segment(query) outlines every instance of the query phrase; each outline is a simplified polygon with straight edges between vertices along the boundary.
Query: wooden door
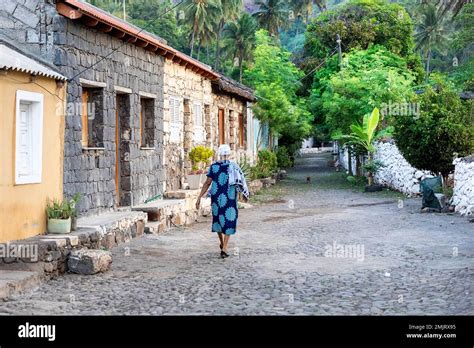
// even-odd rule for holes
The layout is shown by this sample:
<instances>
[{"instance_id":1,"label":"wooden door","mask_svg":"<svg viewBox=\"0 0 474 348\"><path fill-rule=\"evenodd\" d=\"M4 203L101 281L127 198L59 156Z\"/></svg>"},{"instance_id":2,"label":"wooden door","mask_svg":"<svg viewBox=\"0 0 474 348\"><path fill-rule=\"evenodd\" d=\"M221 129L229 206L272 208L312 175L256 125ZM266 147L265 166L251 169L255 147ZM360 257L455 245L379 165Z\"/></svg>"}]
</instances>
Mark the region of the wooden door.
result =
<instances>
[{"instance_id":1,"label":"wooden door","mask_svg":"<svg viewBox=\"0 0 474 348\"><path fill-rule=\"evenodd\" d=\"M121 178L120 171L120 162L121 158L120 153L121 137L119 111L120 100L117 95L116 102L116 121L115 126L116 124L115 135L116 148L115 161L116 162L115 169L115 178L116 198L117 206L120 206L120 176Z\"/></svg>"},{"instance_id":2,"label":"wooden door","mask_svg":"<svg viewBox=\"0 0 474 348\"><path fill-rule=\"evenodd\" d=\"M225 118L224 114L225 114L223 109L219 109L218 114L218 118L219 136L219 145L225 144Z\"/></svg>"}]
</instances>

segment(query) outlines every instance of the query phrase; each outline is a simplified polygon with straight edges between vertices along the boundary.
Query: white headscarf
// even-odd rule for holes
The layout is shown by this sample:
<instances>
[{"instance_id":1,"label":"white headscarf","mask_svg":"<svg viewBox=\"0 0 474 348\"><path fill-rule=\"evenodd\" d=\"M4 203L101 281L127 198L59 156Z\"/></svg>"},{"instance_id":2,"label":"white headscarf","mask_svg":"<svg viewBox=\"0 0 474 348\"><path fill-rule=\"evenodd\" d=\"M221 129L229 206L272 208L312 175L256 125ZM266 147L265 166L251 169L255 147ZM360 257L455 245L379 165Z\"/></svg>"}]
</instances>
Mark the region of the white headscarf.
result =
<instances>
[{"instance_id":1,"label":"white headscarf","mask_svg":"<svg viewBox=\"0 0 474 348\"><path fill-rule=\"evenodd\" d=\"M218 154L220 157L229 156L231 155L231 149L229 145L226 144L222 144L218 149Z\"/></svg>"}]
</instances>

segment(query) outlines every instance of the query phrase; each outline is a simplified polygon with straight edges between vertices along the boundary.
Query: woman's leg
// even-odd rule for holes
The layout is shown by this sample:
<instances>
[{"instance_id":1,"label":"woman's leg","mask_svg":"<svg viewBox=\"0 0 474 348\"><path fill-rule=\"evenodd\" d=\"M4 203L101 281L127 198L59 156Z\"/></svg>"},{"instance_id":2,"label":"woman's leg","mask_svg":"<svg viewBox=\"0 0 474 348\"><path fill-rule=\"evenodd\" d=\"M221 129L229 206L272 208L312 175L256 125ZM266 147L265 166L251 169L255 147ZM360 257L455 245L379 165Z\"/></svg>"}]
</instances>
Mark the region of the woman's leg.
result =
<instances>
[{"instance_id":1,"label":"woman's leg","mask_svg":"<svg viewBox=\"0 0 474 348\"><path fill-rule=\"evenodd\" d=\"M224 240L223 233L221 232L219 232L217 233L220 241L220 248L223 249L224 244Z\"/></svg>"},{"instance_id":2,"label":"woman's leg","mask_svg":"<svg viewBox=\"0 0 474 348\"><path fill-rule=\"evenodd\" d=\"M230 235L226 235L228 234L224 235L224 237L223 248L222 248L224 252L227 252L228 243L230 238Z\"/></svg>"}]
</instances>

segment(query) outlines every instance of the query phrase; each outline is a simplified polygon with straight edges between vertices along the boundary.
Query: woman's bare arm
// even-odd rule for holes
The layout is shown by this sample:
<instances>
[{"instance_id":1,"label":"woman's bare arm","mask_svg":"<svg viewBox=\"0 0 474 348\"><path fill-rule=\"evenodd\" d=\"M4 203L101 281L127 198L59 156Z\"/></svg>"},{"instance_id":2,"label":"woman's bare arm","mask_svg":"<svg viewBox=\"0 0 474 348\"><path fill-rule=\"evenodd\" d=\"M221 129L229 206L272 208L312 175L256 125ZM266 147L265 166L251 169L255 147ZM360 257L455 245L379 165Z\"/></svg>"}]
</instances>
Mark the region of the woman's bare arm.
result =
<instances>
[{"instance_id":1,"label":"woman's bare arm","mask_svg":"<svg viewBox=\"0 0 474 348\"><path fill-rule=\"evenodd\" d=\"M202 198L207 192L209 188L212 183L212 178L208 177L204 184L203 185L202 189L197 199L196 205L196 209L199 209L200 205L200 202Z\"/></svg>"}]
</instances>

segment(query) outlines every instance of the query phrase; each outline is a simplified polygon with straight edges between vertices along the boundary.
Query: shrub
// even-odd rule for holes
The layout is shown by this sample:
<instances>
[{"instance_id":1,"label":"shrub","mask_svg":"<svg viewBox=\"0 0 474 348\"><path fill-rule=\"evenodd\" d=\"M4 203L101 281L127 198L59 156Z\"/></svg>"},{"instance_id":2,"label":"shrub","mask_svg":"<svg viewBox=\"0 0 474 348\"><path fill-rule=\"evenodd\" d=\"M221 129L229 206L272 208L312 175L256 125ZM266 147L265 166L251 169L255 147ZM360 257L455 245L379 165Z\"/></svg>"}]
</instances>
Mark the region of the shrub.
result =
<instances>
[{"instance_id":1,"label":"shrub","mask_svg":"<svg viewBox=\"0 0 474 348\"><path fill-rule=\"evenodd\" d=\"M252 179L257 179L269 177L275 172L278 166L278 163L276 154L269 150L261 150L258 154L258 158L257 165L251 169L252 175Z\"/></svg>"},{"instance_id":2,"label":"shrub","mask_svg":"<svg viewBox=\"0 0 474 348\"><path fill-rule=\"evenodd\" d=\"M277 151L276 154L278 166L280 168L288 168L292 166L293 165L293 161L290 157L287 147L283 146L279 146Z\"/></svg>"},{"instance_id":3,"label":"shrub","mask_svg":"<svg viewBox=\"0 0 474 348\"><path fill-rule=\"evenodd\" d=\"M403 155L410 164L419 169L428 170L436 174L441 173L445 178L454 168L452 162L456 155L461 157L472 154L474 149L474 123L472 111L473 106L472 102L464 104L459 97L453 86L444 81L441 77L434 75L434 86L428 86L424 93L417 97L416 101L420 103L420 117L401 116L395 117L394 128L394 136L398 147Z\"/></svg>"},{"instance_id":4,"label":"shrub","mask_svg":"<svg viewBox=\"0 0 474 348\"><path fill-rule=\"evenodd\" d=\"M208 166L211 161L211 160L214 155L214 151L210 149L200 145L192 149L189 153L189 158L191 162L192 166L192 172L198 174L203 172L203 165Z\"/></svg>"}]
</instances>

